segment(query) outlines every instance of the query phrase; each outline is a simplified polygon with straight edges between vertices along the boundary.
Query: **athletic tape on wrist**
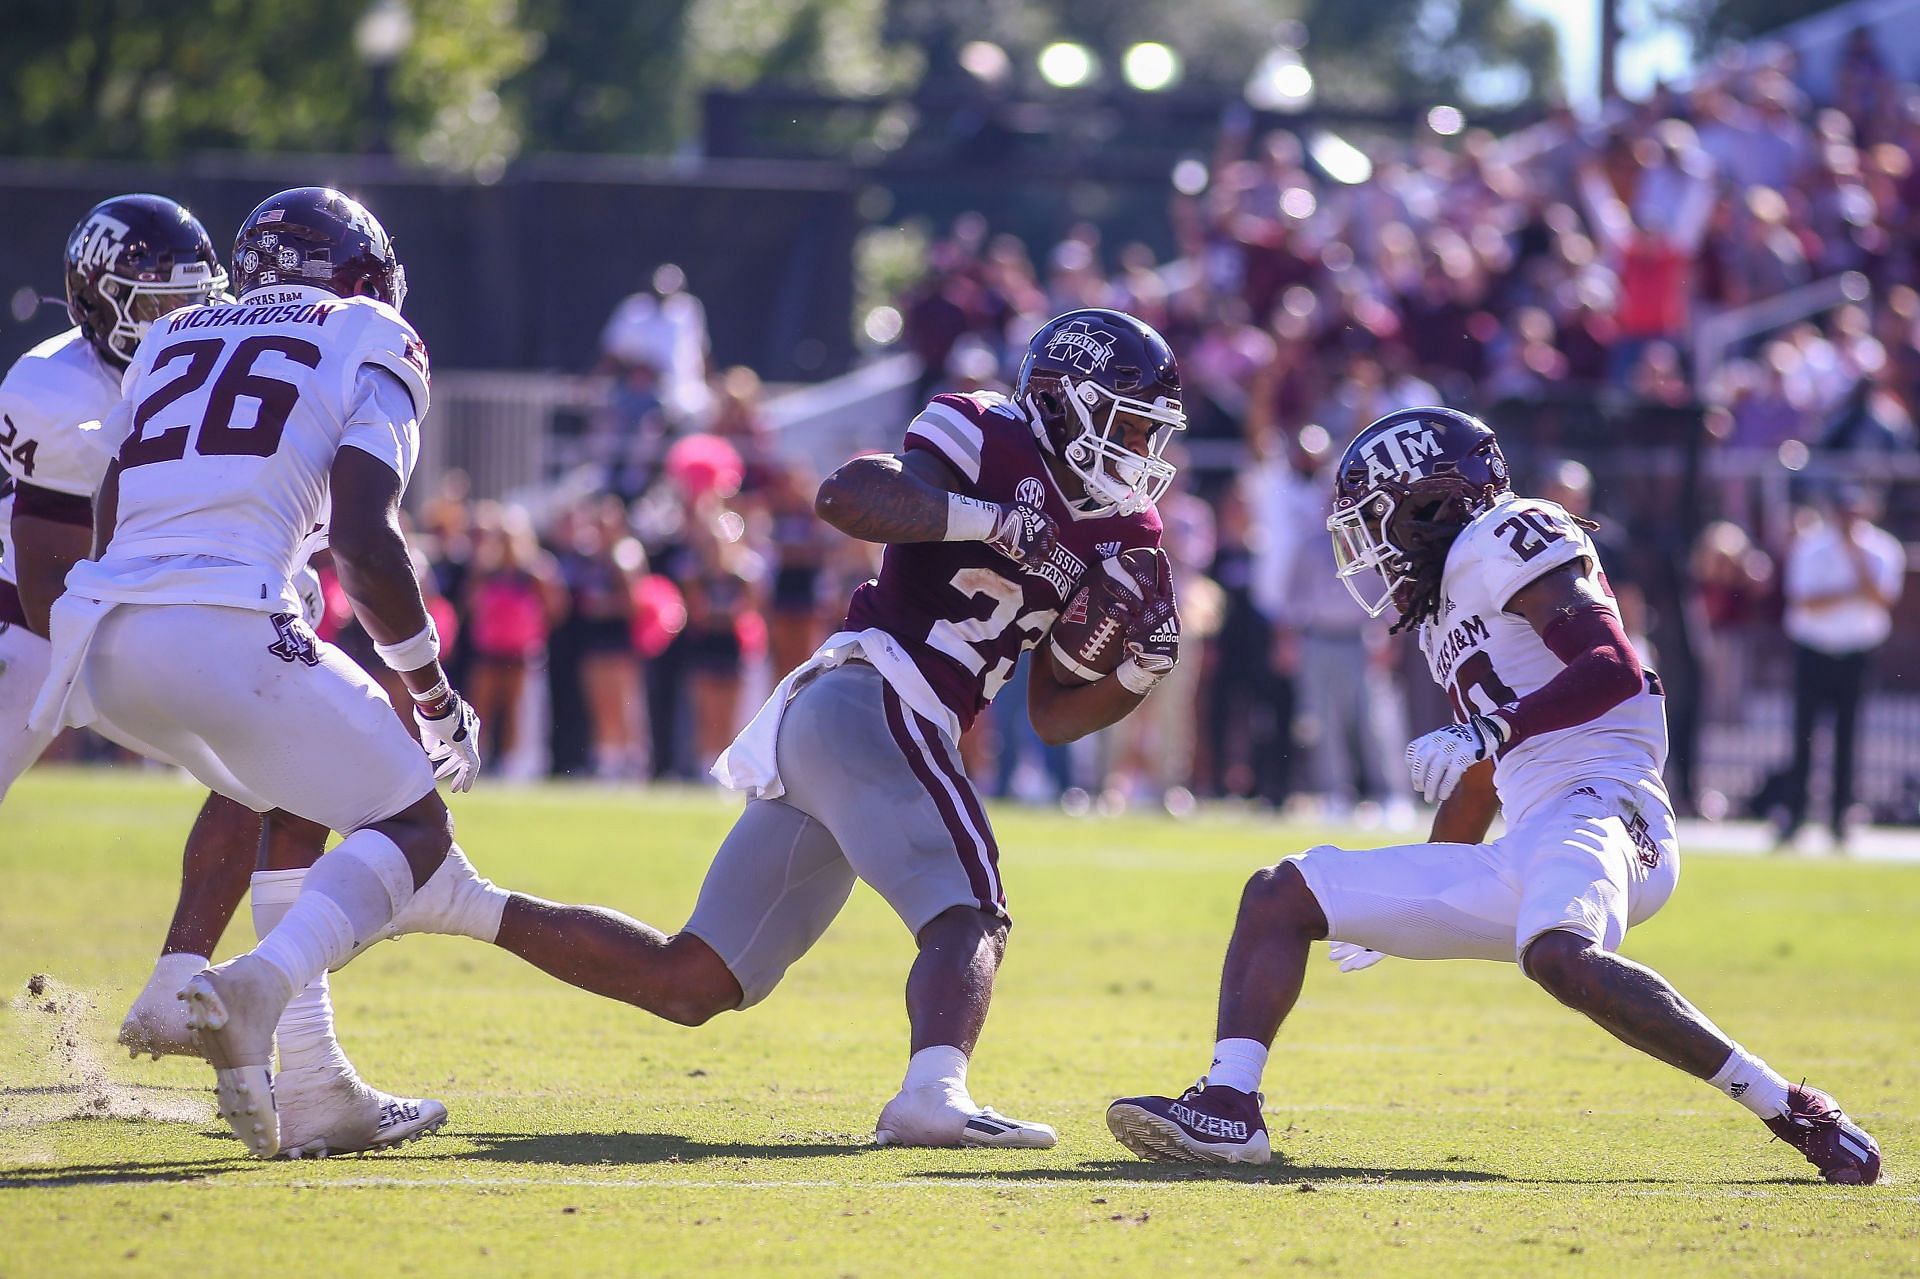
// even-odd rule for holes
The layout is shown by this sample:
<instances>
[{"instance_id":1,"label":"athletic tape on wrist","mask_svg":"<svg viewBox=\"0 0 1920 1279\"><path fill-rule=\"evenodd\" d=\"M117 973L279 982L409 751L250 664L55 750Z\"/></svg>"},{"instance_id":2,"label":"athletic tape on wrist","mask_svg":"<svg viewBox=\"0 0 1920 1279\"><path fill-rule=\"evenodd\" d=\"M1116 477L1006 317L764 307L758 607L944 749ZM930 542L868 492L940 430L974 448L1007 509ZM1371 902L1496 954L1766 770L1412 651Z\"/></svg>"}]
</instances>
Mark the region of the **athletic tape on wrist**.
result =
<instances>
[{"instance_id":1,"label":"athletic tape on wrist","mask_svg":"<svg viewBox=\"0 0 1920 1279\"><path fill-rule=\"evenodd\" d=\"M1121 662L1112 673L1122 686L1136 695L1145 696L1164 678L1164 672L1160 673L1151 672L1142 667L1134 658L1129 657Z\"/></svg>"},{"instance_id":2,"label":"athletic tape on wrist","mask_svg":"<svg viewBox=\"0 0 1920 1279\"><path fill-rule=\"evenodd\" d=\"M1002 511L998 505L956 493L949 493L947 526L943 539L947 541L985 541L993 536L1000 522Z\"/></svg>"},{"instance_id":3,"label":"athletic tape on wrist","mask_svg":"<svg viewBox=\"0 0 1920 1279\"><path fill-rule=\"evenodd\" d=\"M434 621L429 617L422 630L408 639L391 644L376 643L374 647L377 654L388 668L398 672L417 670L437 660L440 652L440 641Z\"/></svg>"},{"instance_id":4,"label":"athletic tape on wrist","mask_svg":"<svg viewBox=\"0 0 1920 1279\"><path fill-rule=\"evenodd\" d=\"M423 692L410 692L410 696L418 708L424 708L441 705L450 700L452 690L449 682L444 676L433 687Z\"/></svg>"}]
</instances>

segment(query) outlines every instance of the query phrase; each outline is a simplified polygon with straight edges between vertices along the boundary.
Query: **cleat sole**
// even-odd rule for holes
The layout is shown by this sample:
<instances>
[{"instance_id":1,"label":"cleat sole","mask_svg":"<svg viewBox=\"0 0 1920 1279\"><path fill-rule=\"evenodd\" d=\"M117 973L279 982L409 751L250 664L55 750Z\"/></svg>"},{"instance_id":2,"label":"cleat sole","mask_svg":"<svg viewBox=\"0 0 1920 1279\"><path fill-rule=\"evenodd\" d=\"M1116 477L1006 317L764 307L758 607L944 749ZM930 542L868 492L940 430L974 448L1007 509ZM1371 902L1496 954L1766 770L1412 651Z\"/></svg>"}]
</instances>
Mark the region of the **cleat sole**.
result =
<instances>
[{"instance_id":1,"label":"cleat sole","mask_svg":"<svg viewBox=\"0 0 1920 1279\"><path fill-rule=\"evenodd\" d=\"M1225 1150L1194 1143L1171 1121L1134 1106L1115 1105L1108 1109L1107 1119L1110 1132L1124 1147L1148 1161L1214 1164L1266 1164L1270 1158L1270 1147L1263 1141L1240 1150Z\"/></svg>"}]
</instances>

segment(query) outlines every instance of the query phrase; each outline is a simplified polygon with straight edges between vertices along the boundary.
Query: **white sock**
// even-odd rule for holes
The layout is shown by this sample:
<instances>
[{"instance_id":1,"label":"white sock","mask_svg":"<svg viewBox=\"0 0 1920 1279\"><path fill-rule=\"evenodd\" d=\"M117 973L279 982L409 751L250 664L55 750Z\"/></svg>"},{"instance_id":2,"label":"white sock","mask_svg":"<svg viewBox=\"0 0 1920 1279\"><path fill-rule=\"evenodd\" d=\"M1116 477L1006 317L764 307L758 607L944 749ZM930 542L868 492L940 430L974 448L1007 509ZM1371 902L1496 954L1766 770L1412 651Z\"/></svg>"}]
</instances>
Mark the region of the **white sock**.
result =
<instances>
[{"instance_id":1,"label":"white sock","mask_svg":"<svg viewBox=\"0 0 1920 1279\"><path fill-rule=\"evenodd\" d=\"M306 874L302 890L283 918L252 952L286 977L290 996L354 954L360 938L374 938L413 895L412 869L396 844L378 831L358 830L316 861Z\"/></svg>"},{"instance_id":2,"label":"white sock","mask_svg":"<svg viewBox=\"0 0 1920 1279\"><path fill-rule=\"evenodd\" d=\"M309 1068L332 1069L351 1074L353 1069L335 1037L327 974L323 972L294 996L283 1012L275 1032L281 1071ZM307 873L305 869L256 872L252 878L251 905L255 931L262 939L276 928L298 898Z\"/></svg>"},{"instance_id":3,"label":"white sock","mask_svg":"<svg viewBox=\"0 0 1920 1279\"><path fill-rule=\"evenodd\" d=\"M462 936L492 944L497 938L505 905L512 894L479 875L456 843L444 861L401 912L397 913L387 935L432 934Z\"/></svg>"},{"instance_id":4,"label":"white sock","mask_svg":"<svg viewBox=\"0 0 1920 1279\"><path fill-rule=\"evenodd\" d=\"M1708 1082L1762 1119L1769 1119L1785 1113L1788 1108L1788 1081L1762 1061L1735 1042L1729 1056L1721 1068Z\"/></svg>"},{"instance_id":5,"label":"white sock","mask_svg":"<svg viewBox=\"0 0 1920 1279\"><path fill-rule=\"evenodd\" d=\"M1259 1092L1269 1049L1257 1041L1243 1038L1230 1038L1218 1041L1206 1076L1207 1084L1228 1087L1250 1094Z\"/></svg>"},{"instance_id":6,"label":"white sock","mask_svg":"<svg viewBox=\"0 0 1920 1279\"><path fill-rule=\"evenodd\" d=\"M935 1045L920 1050L911 1057L903 1083L903 1091L927 1085L939 1084L962 1095L968 1095L966 1080L969 1059L957 1047L949 1045Z\"/></svg>"}]
</instances>

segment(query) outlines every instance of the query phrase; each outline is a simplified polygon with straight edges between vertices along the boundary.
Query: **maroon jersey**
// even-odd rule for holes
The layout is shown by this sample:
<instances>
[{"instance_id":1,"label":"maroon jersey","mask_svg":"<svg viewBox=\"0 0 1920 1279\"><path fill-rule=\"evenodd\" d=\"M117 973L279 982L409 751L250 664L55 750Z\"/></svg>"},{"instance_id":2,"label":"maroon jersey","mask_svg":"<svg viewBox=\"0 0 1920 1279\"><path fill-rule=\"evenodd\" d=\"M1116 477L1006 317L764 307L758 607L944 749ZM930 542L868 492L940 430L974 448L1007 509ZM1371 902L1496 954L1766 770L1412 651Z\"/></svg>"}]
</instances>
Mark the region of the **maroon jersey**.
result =
<instances>
[{"instance_id":1,"label":"maroon jersey","mask_svg":"<svg viewBox=\"0 0 1920 1279\"><path fill-rule=\"evenodd\" d=\"M882 629L898 642L939 699L966 728L1009 680L1021 655L1041 640L1087 567L1126 549L1159 545L1162 525L1154 508L1134 515L1079 515L1062 495L1026 415L1001 395L937 395L908 427L904 449L930 451L956 472L962 494L997 503L1025 502L1043 509L1058 524L1059 546L1045 565L1023 568L979 541L892 544L886 548L879 577L857 588L848 607L847 630Z\"/></svg>"}]
</instances>

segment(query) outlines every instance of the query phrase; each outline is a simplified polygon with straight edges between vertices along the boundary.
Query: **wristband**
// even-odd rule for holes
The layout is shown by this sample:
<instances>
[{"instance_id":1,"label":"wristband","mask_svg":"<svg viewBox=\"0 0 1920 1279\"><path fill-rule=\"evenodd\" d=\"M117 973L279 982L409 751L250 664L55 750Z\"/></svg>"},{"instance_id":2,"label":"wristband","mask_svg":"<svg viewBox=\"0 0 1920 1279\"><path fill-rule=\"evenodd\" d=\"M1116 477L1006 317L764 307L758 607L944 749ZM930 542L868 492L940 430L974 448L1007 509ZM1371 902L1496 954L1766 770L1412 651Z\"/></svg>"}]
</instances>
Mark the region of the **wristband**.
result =
<instances>
[{"instance_id":1,"label":"wristband","mask_svg":"<svg viewBox=\"0 0 1920 1279\"><path fill-rule=\"evenodd\" d=\"M440 642L436 628L430 616L421 631L408 639L390 644L375 643L374 650L388 668L398 672L417 670L437 660L440 652Z\"/></svg>"},{"instance_id":2,"label":"wristband","mask_svg":"<svg viewBox=\"0 0 1920 1279\"><path fill-rule=\"evenodd\" d=\"M454 699L453 691L448 680L444 676L432 688L420 693L409 692L417 711L429 719L436 719L444 717Z\"/></svg>"},{"instance_id":3,"label":"wristband","mask_svg":"<svg viewBox=\"0 0 1920 1279\"><path fill-rule=\"evenodd\" d=\"M1150 693L1164 677L1164 672L1157 673L1146 670L1134 658L1130 657L1123 660L1112 673L1120 684L1130 692L1143 697Z\"/></svg>"},{"instance_id":4,"label":"wristband","mask_svg":"<svg viewBox=\"0 0 1920 1279\"><path fill-rule=\"evenodd\" d=\"M949 541L986 541L994 535L1002 517L1002 510L998 505L956 493L948 493L948 525L942 540Z\"/></svg>"}]
</instances>

